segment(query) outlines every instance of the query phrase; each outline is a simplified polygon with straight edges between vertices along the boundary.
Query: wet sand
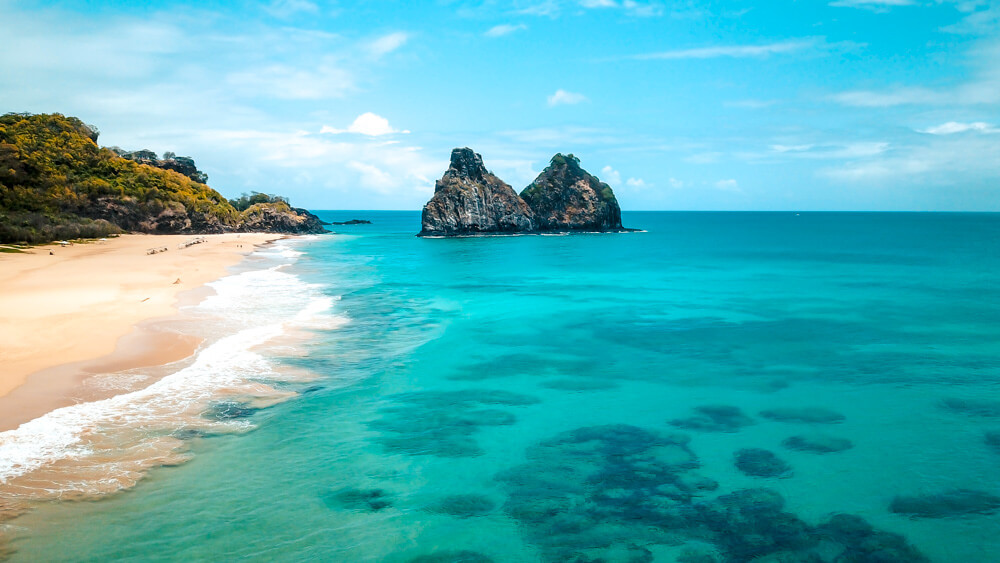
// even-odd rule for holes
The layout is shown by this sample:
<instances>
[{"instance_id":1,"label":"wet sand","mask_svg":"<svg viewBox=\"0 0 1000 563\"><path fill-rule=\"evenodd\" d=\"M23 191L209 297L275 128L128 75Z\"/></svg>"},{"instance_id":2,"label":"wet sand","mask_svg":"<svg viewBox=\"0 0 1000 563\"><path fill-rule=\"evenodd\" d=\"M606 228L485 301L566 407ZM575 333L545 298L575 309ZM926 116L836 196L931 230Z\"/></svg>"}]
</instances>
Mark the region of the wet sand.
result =
<instances>
[{"instance_id":1,"label":"wet sand","mask_svg":"<svg viewBox=\"0 0 1000 563\"><path fill-rule=\"evenodd\" d=\"M23 254L0 253L0 422L0 431L8 430L52 410L83 400L100 399L100 395L80 396L80 382L91 374L164 364L188 358L200 344L199 339L171 329L169 323L150 321L174 315L179 296L199 294L190 291L221 277L257 246L283 237L276 234L245 234L204 235L205 242L182 248L178 246L197 237L185 235L128 235L85 244L38 246ZM167 248L165 252L146 254L150 248Z\"/></svg>"}]
</instances>

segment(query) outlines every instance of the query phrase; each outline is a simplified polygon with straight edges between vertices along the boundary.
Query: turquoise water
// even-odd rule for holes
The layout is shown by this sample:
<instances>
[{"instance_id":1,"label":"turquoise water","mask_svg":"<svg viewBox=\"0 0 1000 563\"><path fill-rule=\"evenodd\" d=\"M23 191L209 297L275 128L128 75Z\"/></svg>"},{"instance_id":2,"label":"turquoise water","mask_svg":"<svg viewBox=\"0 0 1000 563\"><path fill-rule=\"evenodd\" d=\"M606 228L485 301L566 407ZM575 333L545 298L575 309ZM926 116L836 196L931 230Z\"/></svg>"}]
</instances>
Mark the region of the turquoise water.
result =
<instances>
[{"instance_id":1,"label":"turquoise water","mask_svg":"<svg viewBox=\"0 0 1000 563\"><path fill-rule=\"evenodd\" d=\"M246 425L235 435L206 429L180 435L191 461L154 469L131 490L85 502L45 502L10 523L14 561L104 560L567 561L779 561L1000 561L1000 216L993 214L625 213L625 225L647 230L633 234L416 239L420 214L407 212L330 212L324 219L371 218L375 224L337 228L341 235L291 242L290 248L302 253L277 270L304 282L303 299L326 301L338 322L307 323L261 351L267 360L303 377L259 376L272 386L299 396L268 408L227 410L233 403L216 401L207 414ZM276 296L269 287L243 296L263 308ZM241 327L231 318L224 329L235 334ZM264 309L252 309L245 322L254 322Z\"/></svg>"}]
</instances>

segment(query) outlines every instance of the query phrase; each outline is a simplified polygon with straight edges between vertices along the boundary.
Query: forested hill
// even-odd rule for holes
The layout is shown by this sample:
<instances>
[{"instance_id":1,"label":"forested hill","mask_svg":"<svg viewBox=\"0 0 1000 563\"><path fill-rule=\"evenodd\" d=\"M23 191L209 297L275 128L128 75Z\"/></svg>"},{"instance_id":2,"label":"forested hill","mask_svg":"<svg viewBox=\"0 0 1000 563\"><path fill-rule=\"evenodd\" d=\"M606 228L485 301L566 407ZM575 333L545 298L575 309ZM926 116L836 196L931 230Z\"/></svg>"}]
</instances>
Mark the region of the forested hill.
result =
<instances>
[{"instance_id":1,"label":"forested hill","mask_svg":"<svg viewBox=\"0 0 1000 563\"><path fill-rule=\"evenodd\" d=\"M77 118L54 114L9 114L0 116L0 242L20 242L37 243L60 239L99 237L121 232L166 233L278 232L297 233L324 233L321 220L304 210L292 208L284 198L259 194L231 202L203 182L208 178L195 167L193 160L168 154L161 160L149 151L124 152L98 147L98 131Z\"/></svg>"}]
</instances>

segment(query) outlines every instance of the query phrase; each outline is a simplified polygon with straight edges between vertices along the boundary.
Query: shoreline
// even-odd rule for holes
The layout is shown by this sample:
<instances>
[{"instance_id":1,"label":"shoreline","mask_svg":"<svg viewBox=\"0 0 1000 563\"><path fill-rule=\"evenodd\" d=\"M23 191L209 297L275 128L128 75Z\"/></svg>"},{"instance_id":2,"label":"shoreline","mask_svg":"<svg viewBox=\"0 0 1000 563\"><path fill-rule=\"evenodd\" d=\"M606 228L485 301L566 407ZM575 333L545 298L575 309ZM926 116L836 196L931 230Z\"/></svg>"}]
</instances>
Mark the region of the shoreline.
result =
<instances>
[{"instance_id":1,"label":"shoreline","mask_svg":"<svg viewBox=\"0 0 1000 563\"><path fill-rule=\"evenodd\" d=\"M180 306L199 302L212 293L205 285L228 275L230 270L259 247L288 236L275 233L237 233L210 235L124 235L101 242L36 246L29 253L0 254L0 341L4 342L0 358L0 432L10 430L60 407L112 397L121 390L84 388L83 380L96 374L167 365L192 357L202 344L202 338L185 333L170 325ZM179 244L203 237L206 241L180 249ZM147 255L147 248L166 247L168 251Z\"/></svg>"}]
</instances>

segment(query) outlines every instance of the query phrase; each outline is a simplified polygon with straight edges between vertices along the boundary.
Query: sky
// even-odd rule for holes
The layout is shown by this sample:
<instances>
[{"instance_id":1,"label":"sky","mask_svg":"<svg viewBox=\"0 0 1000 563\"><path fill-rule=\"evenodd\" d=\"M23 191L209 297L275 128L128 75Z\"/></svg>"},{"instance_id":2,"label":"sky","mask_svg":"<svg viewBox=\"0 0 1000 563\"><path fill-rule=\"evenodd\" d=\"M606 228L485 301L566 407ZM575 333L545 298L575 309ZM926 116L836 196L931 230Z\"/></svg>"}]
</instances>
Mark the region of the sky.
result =
<instances>
[{"instance_id":1,"label":"sky","mask_svg":"<svg viewBox=\"0 0 1000 563\"><path fill-rule=\"evenodd\" d=\"M287 195L295 205L313 209L421 209L448 165L451 148L468 146L481 153L488 168L520 192L558 152L576 154L584 168L611 184L624 210L853 210L1000 211L1000 0L683 0L341 1L305 0L158 2L0 0L0 112L63 113L99 127L101 145L191 155L215 189L230 197L254 191Z\"/></svg>"}]
</instances>

